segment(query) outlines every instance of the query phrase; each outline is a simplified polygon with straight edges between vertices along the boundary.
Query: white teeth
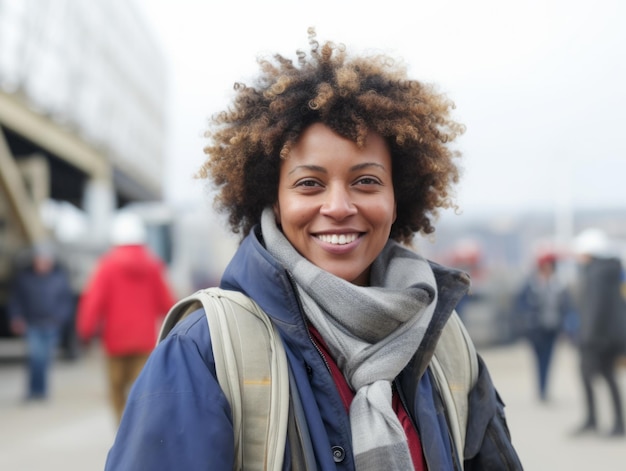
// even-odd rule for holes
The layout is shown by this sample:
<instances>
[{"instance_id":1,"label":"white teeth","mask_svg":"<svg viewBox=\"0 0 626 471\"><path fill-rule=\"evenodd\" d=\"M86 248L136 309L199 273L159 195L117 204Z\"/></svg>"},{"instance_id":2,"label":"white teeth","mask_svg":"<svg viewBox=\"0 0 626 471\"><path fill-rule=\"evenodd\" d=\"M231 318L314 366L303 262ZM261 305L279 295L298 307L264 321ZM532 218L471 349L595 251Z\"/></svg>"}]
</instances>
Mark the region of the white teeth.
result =
<instances>
[{"instance_id":1,"label":"white teeth","mask_svg":"<svg viewBox=\"0 0 626 471\"><path fill-rule=\"evenodd\" d=\"M358 234L354 233L355 234L338 234L340 235L334 234L330 235L328 234L319 235L318 237L321 241L335 245L344 245L352 242L358 238Z\"/></svg>"}]
</instances>

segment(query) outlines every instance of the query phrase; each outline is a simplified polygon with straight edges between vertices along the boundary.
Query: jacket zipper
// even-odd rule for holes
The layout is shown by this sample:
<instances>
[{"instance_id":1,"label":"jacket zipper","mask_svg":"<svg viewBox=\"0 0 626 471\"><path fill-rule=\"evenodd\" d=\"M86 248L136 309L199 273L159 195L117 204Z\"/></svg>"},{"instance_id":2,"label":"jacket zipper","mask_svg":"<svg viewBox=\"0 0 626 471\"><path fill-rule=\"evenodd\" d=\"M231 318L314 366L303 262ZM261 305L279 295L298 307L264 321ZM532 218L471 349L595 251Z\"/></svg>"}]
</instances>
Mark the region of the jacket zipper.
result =
<instances>
[{"instance_id":1,"label":"jacket zipper","mask_svg":"<svg viewBox=\"0 0 626 471\"><path fill-rule=\"evenodd\" d=\"M299 310L300 315L304 323L305 327L308 326L309 322L304 313L304 309L300 298L295 280L293 276L289 270L285 270L289 281L292 287L296 300L298 304ZM325 355L321 350L316 343L307 327L306 330L309 340L316 350L320 356L323 361L328 372L332 375L331 369Z\"/></svg>"}]
</instances>

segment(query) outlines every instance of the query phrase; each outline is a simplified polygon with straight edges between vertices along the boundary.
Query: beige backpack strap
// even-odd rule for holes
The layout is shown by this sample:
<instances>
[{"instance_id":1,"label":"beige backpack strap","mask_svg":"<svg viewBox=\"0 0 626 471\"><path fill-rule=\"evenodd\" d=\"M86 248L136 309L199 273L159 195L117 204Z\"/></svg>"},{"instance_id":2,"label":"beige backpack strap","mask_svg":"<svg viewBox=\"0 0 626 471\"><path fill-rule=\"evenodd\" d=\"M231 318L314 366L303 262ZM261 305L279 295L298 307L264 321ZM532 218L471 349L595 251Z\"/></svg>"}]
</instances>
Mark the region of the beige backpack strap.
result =
<instances>
[{"instance_id":1,"label":"beige backpack strap","mask_svg":"<svg viewBox=\"0 0 626 471\"><path fill-rule=\"evenodd\" d=\"M441 395L447 414L448 423L461 466L463 465L463 455L469 411L469 393L476 382L478 377L478 361L475 347L465 327L455 311L453 313L443 330L432 359L430 363L430 367Z\"/></svg>"},{"instance_id":2,"label":"beige backpack strap","mask_svg":"<svg viewBox=\"0 0 626 471\"><path fill-rule=\"evenodd\" d=\"M230 404L233 420L235 447L235 470L281 470L286 440L289 402L289 377L286 355L277 330L266 315L256 303L242 293L214 288L201 290L177 303L168 314L159 339L164 337L174 324L201 305L204 309L211 334L212 345L215 362L217 378Z\"/></svg>"}]
</instances>

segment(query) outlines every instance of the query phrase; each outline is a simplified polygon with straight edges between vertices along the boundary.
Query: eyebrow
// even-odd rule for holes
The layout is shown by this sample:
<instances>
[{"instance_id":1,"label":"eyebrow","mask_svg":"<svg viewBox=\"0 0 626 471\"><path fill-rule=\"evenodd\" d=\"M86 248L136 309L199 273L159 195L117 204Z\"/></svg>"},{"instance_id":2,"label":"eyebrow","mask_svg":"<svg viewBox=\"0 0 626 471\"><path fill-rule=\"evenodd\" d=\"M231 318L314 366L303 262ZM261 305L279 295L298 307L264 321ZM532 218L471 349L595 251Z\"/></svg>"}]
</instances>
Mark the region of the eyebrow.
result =
<instances>
[{"instance_id":1,"label":"eyebrow","mask_svg":"<svg viewBox=\"0 0 626 471\"><path fill-rule=\"evenodd\" d=\"M323 167L315 165L299 165L288 172L288 176L295 172L302 169L312 171L323 173L327 173L327 170ZM373 162L365 162L353 166L348 170L352 171L356 171L371 167L377 167L383 170L387 169L381 164Z\"/></svg>"}]
</instances>

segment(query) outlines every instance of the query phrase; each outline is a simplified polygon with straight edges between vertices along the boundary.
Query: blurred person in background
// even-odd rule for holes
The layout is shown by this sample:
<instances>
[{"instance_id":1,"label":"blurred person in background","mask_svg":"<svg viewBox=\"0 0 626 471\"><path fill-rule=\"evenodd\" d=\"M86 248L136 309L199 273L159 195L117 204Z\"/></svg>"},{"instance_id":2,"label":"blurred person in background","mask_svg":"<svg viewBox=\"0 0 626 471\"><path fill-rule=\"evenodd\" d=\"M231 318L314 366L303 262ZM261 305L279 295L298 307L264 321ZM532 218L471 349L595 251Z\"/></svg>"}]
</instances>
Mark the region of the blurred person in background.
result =
<instances>
[{"instance_id":1,"label":"blurred person in background","mask_svg":"<svg viewBox=\"0 0 626 471\"><path fill-rule=\"evenodd\" d=\"M578 235L574 242L574 250L579 262L579 278L577 284L576 301L580 316L579 339L580 364L581 374L584 390L586 418L581 427L574 432L578 435L597 431L598 425L593 382L598 376L606 381L612 402L613 412L613 427L610 432L610 436L621 436L625 434L622 400L616 376L616 365L618 358L626 352L626 307L621 290L623 266L604 231L591 227Z\"/></svg>"},{"instance_id":2,"label":"blurred person in background","mask_svg":"<svg viewBox=\"0 0 626 471\"><path fill-rule=\"evenodd\" d=\"M121 420L128 392L155 345L160 321L176 300L167 281L163 263L146 246L146 230L140 218L132 213L121 213L114 219L111 236L112 248L99 261L79 301L77 317L77 332L82 341L88 343L95 335L101 335L107 360L109 392L116 419Z\"/></svg>"},{"instance_id":3,"label":"blurred person in background","mask_svg":"<svg viewBox=\"0 0 626 471\"><path fill-rule=\"evenodd\" d=\"M75 302L66 271L57 261L53 245L47 241L36 245L32 250L31 261L25 268L19 270L14 280L8 303L8 313L13 333L17 335L25 335L27 345L28 363L28 383L26 400L45 400L48 396L49 371L55 356L61 328L72 316L75 308Z\"/></svg>"},{"instance_id":4,"label":"blurred person in background","mask_svg":"<svg viewBox=\"0 0 626 471\"><path fill-rule=\"evenodd\" d=\"M515 306L516 322L520 325L521 333L528 341L533 351L536 363L538 397L543 402L548 401L548 379L553 356L554 346L560 334L563 330L564 322L571 309L571 305L569 292L559 278L556 271L557 263L557 256L553 253L542 253L537 257L535 267L527 278L516 298Z\"/></svg>"}]
</instances>

